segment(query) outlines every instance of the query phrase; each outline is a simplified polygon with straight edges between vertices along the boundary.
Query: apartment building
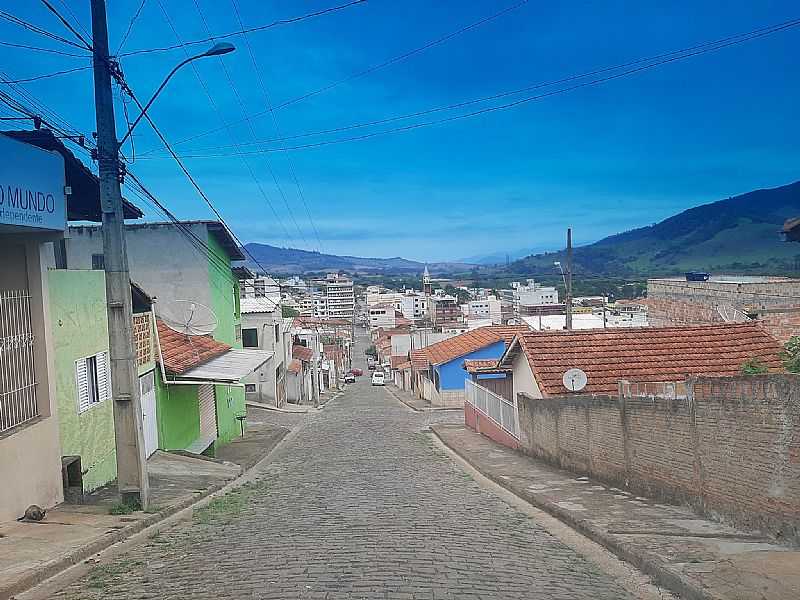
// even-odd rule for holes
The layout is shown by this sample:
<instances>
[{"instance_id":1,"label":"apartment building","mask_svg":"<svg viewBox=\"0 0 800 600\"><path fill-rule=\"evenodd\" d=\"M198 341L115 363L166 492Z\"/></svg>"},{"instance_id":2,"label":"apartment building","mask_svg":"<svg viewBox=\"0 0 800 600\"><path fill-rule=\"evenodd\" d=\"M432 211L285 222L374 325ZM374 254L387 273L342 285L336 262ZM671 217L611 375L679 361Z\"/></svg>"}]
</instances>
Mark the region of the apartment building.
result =
<instances>
[{"instance_id":1,"label":"apartment building","mask_svg":"<svg viewBox=\"0 0 800 600\"><path fill-rule=\"evenodd\" d=\"M355 307L355 298L352 280L343 275L336 273L329 273L325 279L316 280L312 283L320 291L313 294L314 316L320 318L344 319L349 321L353 319Z\"/></svg>"},{"instance_id":2,"label":"apartment building","mask_svg":"<svg viewBox=\"0 0 800 600\"><path fill-rule=\"evenodd\" d=\"M555 305L559 304L558 290L554 287L541 285L533 279L527 279L525 283L512 282L509 289L500 290L501 300L506 307L512 307L507 311L513 313L514 317L518 319L522 316L540 314L542 305Z\"/></svg>"}]
</instances>

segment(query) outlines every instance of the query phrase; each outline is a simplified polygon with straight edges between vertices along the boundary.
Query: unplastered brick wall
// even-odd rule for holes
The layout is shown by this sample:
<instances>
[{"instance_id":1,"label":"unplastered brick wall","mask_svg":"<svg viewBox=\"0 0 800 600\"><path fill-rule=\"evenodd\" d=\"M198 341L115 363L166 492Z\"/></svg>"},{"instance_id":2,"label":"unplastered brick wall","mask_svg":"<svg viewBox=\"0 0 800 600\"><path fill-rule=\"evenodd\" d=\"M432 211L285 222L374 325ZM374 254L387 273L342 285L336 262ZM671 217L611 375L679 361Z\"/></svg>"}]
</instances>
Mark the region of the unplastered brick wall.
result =
<instances>
[{"instance_id":1,"label":"unplastered brick wall","mask_svg":"<svg viewBox=\"0 0 800 600\"><path fill-rule=\"evenodd\" d=\"M772 375L746 377L689 379L685 398L584 396L576 395L538 399L520 393L518 400L522 450L561 467L666 501L688 503L700 512L746 528L762 530L778 538L800 543L800 375Z\"/></svg>"},{"instance_id":2,"label":"unplastered brick wall","mask_svg":"<svg viewBox=\"0 0 800 600\"><path fill-rule=\"evenodd\" d=\"M724 322L735 318L735 311L742 311L746 309L785 306L800 306L800 280L792 279L773 279L769 280L737 283L716 281L697 282L678 280L655 279L648 281L647 302L649 323L653 326L660 326Z\"/></svg>"},{"instance_id":3,"label":"unplastered brick wall","mask_svg":"<svg viewBox=\"0 0 800 600\"><path fill-rule=\"evenodd\" d=\"M793 336L800 335L800 308L795 308L791 309L776 309L759 313L757 318L767 332L780 342L785 343Z\"/></svg>"}]
</instances>

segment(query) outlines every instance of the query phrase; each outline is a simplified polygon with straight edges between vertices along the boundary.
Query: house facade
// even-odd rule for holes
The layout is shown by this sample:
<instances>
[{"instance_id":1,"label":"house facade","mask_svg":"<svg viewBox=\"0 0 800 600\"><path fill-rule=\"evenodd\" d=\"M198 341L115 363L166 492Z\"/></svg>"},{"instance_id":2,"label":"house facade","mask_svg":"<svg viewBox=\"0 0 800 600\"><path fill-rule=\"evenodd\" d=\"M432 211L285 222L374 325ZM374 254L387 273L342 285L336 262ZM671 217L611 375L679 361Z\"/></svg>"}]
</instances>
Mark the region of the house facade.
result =
<instances>
[{"instance_id":1,"label":"house facade","mask_svg":"<svg viewBox=\"0 0 800 600\"><path fill-rule=\"evenodd\" d=\"M248 401L266 403L279 407L286 403L286 370L291 359L291 335L286 321L282 316L280 303L275 301L273 297L243 297L241 301L242 323L242 343L244 349L255 349L273 352L272 358L254 373L245 378L245 394Z\"/></svg>"},{"instance_id":2,"label":"house facade","mask_svg":"<svg viewBox=\"0 0 800 600\"><path fill-rule=\"evenodd\" d=\"M0 132L0 251L4 259L0 269L0 457L0 479L0 521L17 519L31 503L47 508L64 500L57 387L56 354L51 327L51 298L49 269L64 263L63 240L67 220L101 220L99 186L96 179L49 130ZM130 203L124 203L125 218L138 218L142 213Z\"/></svg>"}]
</instances>

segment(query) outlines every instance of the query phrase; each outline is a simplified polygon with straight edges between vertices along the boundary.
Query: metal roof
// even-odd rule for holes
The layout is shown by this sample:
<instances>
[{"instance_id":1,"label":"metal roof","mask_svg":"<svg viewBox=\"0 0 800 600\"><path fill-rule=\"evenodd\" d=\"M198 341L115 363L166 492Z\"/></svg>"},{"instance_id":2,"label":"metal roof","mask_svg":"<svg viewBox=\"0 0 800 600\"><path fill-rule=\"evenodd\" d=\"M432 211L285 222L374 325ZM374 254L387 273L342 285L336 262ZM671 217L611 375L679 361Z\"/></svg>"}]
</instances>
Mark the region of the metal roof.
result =
<instances>
[{"instance_id":1,"label":"metal roof","mask_svg":"<svg viewBox=\"0 0 800 600\"><path fill-rule=\"evenodd\" d=\"M183 379L234 382L238 382L243 378L250 374L272 358L275 353L271 351L233 349L198 366L184 372L179 376Z\"/></svg>"}]
</instances>

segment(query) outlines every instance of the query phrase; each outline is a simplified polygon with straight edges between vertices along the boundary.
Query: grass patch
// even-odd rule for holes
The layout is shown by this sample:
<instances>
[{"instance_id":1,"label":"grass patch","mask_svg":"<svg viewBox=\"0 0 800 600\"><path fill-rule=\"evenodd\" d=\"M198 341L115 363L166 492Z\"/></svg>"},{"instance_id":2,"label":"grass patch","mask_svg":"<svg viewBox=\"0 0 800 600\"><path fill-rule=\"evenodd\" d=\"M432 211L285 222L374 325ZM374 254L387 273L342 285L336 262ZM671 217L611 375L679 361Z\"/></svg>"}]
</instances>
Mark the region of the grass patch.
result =
<instances>
[{"instance_id":1,"label":"grass patch","mask_svg":"<svg viewBox=\"0 0 800 600\"><path fill-rule=\"evenodd\" d=\"M215 498L204 506L194 511L193 516L195 521L202 524L210 524L216 521L226 522L235 517L241 514L249 507L251 498L259 492L263 491L264 486L254 482L249 482L237 489Z\"/></svg>"},{"instance_id":2,"label":"grass patch","mask_svg":"<svg viewBox=\"0 0 800 600\"><path fill-rule=\"evenodd\" d=\"M144 566L144 561L127 559L103 565L97 566L92 570L87 579L87 586L94 589L102 589L108 586L111 581L120 576L129 573L134 567Z\"/></svg>"},{"instance_id":3,"label":"grass patch","mask_svg":"<svg viewBox=\"0 0 800 600\"><path fill-rule=\"evenodd\" d=\"M136 511L141 510L141 506L136 503L117 502L109 508L109 514L114 515L126 515L131 514Z\"/></svg>"}]
</instances>

